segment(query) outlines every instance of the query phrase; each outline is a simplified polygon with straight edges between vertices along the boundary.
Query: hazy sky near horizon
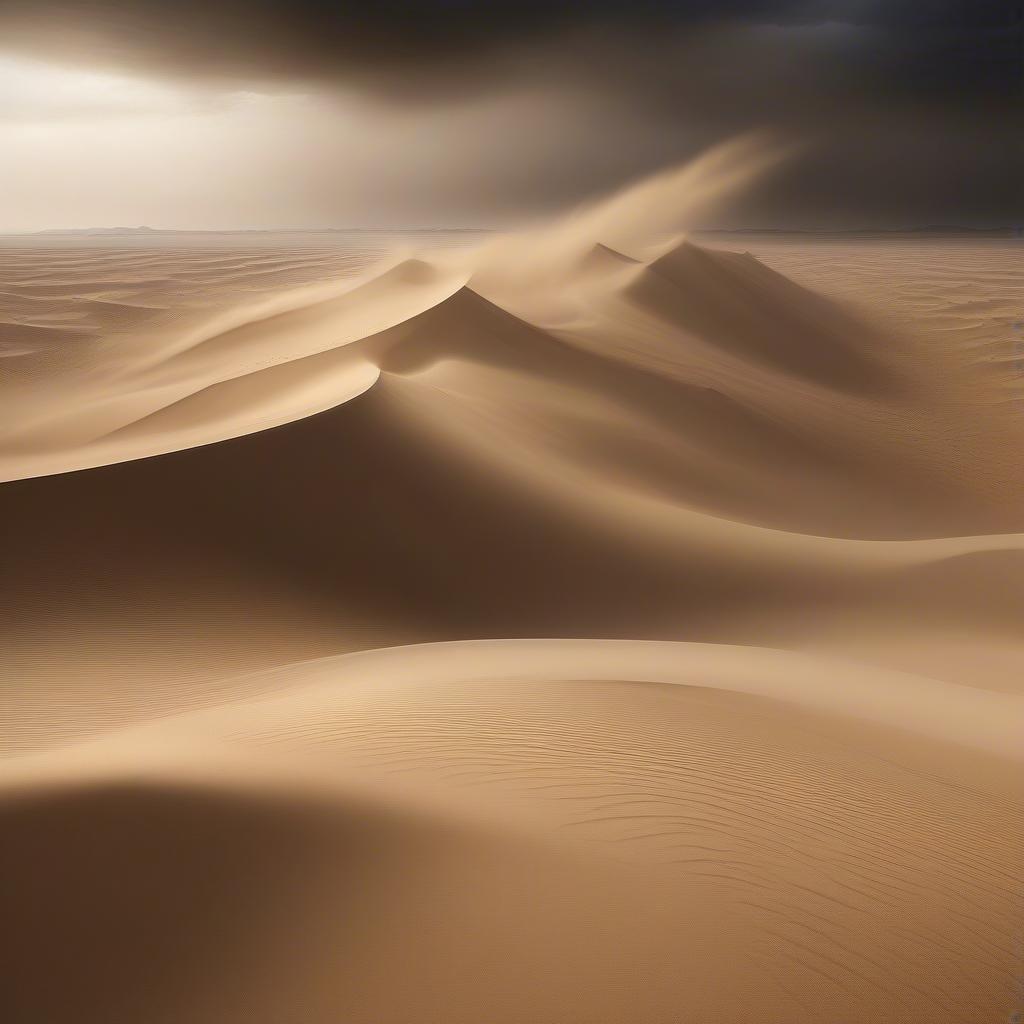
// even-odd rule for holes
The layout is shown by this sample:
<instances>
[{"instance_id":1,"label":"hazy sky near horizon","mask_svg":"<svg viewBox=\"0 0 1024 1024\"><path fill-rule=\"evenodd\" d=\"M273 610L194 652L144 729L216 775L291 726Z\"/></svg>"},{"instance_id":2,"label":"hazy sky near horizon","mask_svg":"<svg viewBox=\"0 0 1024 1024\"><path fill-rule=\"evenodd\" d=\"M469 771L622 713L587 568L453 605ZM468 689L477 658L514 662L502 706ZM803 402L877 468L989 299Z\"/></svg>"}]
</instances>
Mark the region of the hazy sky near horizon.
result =
<instances>
[{"instance_id":1,"label":"hazy sky near horizon","mask_svg":"<svg viewBox=\"0 0 1024 1024\"><path fill-rule=\"evenodd\" d=\"M0 10L0 232L120 224L191 228L374 226L503 226L565 207L690 155L741 130L766 127L805 143L803 155L728 208L707 215L722 226L862 227L936 223L1005 223L1021 217L1020 23L1010 19L1012 4L974 0L719 0L472 3L467 0L366 0L361 7L325 2L108 0L93 3L7 0Z\"/></svg>"}]
</instances>

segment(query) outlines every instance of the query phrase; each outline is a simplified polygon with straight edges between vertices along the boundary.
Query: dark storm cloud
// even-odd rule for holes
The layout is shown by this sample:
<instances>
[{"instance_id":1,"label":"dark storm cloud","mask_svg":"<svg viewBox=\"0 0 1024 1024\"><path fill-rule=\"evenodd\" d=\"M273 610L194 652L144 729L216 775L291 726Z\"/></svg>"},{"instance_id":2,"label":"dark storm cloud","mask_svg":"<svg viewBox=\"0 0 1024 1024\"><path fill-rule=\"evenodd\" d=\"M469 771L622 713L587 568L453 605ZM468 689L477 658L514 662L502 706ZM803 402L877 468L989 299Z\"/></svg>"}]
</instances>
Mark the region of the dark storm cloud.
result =
<instances>
[{"instance_id":1,"label":"dark storm cloud","mask_svg":"<svg viewBox=\"0 0 1024 1024\"><path fill-rule=\"evenodd\" d=\"M482 73L493 56L577 38L590 28L638 55L653 53L708 25L802 27L826 24L844 25L871 36L871 51L837 47L830 56L854 76L871 74L875 86L896 86L908 92L999 93L1019 75L1019 25L1014 36L1012 0L406 0L359 0L353 3L304 0L9 0L0 7L0 25L10 40L70 54L130 61L212 76L371 77L384 86L408 77L422 79L422 70L453 74L465 67ZM804 57L797 34L791 59L799 63ZM596 77L602 73L601 65L588 65Z\"/></svg>"},{"instance_id":2,"label":"dark storm cloud","mask_svg":"<svg viewBox=\"0 0 1024 1024\"><path fill-rule=\"evenodd\" d=\"M279 0L0 0L0 39L26 52L228 84L356 90L394 107L416 110L526 86L546 95L582 95L632 110L630 173L645 170L738 130L767 125L811 142L810 155L760 195L754 219L842 223L928 220L998 222L1020 217L1021 156L1017 142L1022 77L1021 4L1015 0L474 0L361 0L355 3ZM624 161L592 158L601 145L612 146L596 117L590 135L581 139L579 165L560 164L554 191L550 164L495 126L494 152L507 153L509 204L525 208L615 185ZM502 190L500 166L487 190ZM531 185L527 154L538 169Z\"/></svg>"}]
</instances>

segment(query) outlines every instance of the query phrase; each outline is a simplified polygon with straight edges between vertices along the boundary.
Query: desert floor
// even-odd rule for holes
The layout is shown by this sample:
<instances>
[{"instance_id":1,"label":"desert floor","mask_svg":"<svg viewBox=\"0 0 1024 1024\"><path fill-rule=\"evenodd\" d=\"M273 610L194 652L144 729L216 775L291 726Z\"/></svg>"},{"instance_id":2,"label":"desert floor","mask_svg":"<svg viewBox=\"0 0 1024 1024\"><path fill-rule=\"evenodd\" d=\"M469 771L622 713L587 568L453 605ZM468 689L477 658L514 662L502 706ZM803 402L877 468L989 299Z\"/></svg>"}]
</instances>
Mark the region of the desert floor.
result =
<instances>
[{"instance_id":1,"label":"desert floor","mask_svg":"<svg viewBox=\"0 0 1024 1024\"><path fill-rule=\"evenodd\" d=\"M639 255L596 241L421 239L411 255L389 237L310 235L0 239L0 658L0 912L5 969L0 1018L9 1024L546 1024L1002 1022L1019 1008L1024 962L1024 472L1024 274L1014 240L697 236Z\"/></svg>"}]
</instances>

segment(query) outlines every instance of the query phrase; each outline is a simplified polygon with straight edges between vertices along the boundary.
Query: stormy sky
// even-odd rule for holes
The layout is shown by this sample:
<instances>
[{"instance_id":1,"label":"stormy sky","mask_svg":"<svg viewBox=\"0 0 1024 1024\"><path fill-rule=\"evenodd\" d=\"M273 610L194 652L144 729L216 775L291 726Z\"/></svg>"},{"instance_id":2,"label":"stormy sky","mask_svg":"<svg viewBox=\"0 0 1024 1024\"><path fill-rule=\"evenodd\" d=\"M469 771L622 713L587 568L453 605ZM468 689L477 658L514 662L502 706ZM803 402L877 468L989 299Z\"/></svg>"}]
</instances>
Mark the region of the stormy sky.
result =
<instances>
[{"instance_id":1,"label":"stormy sky","mask_svg":"<svg viewBox=\"0 0 1024 1024\"><path fill-rule=\"evenodd\" d=\"M362 0L358 3L266 0L5 0L0 8L0 232L145 222L159 227L504 226L571 205L747 129L767 128L803 144L800 156L712 218L713 225L813 228L1012 223L1023 219L1021 121L1023 63L1020 4L1009 0L495 0Z\"/></svg>"}]
</instances>

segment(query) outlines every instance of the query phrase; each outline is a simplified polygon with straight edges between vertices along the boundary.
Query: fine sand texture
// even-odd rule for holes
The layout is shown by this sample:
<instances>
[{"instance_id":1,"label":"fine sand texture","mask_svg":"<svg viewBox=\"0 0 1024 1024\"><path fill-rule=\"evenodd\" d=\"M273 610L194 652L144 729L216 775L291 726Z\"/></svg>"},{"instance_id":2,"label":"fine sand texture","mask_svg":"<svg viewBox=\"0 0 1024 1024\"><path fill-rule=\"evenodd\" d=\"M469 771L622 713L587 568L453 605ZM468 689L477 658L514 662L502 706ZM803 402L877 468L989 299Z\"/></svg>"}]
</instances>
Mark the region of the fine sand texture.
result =
<instances>
[{"instance_id":1,"label":"fine sand texture","mask_svg":"<svg viewBox=\"0 0 1024 1024\"><path fill-rule=\"evenodd\" d=\"M655 181L553 225L473 246L314 236L0 240L0 599L0 914L4 971L0 1019L11 1024L664 1024L994 1022L1016 1019L1024 961L1024 341L1019 247L1010 240L683 237L675 194L699 194L715 163Z\"/></svg>"}]
</instances>

